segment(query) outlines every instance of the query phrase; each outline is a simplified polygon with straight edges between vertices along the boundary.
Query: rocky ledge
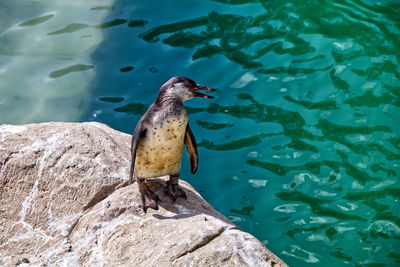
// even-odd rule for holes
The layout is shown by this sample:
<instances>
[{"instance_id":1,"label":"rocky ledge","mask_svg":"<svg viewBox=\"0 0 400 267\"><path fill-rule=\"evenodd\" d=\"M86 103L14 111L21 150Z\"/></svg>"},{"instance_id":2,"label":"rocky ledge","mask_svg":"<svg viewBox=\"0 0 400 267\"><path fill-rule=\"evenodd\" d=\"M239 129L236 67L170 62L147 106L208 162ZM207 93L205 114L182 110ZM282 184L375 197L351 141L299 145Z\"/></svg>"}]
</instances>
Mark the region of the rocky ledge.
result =
<instances>
[{"instance_id":1,"label":"rocky ledge","mask_svg":"<svg viewBox=\"0 0 400 267\"><path fill-rule=\"evenodd\" d=\"M92 123L47 123L16 126L8 125L0 125L0 265L69 266L226 266L287 266L281 260L267 249L253 236L241 230L225 217L216 211L186 182L180 181L188 197L186 201L180 199L173 203L163 195L162 189L165 184L165 178L153 179L149 185L161 198L160 211L149 210L146 215L141 209L138 188L136 183L126 186L129 168L130 135L116 131L102 124Z\"/></svg>"}]
</instances>

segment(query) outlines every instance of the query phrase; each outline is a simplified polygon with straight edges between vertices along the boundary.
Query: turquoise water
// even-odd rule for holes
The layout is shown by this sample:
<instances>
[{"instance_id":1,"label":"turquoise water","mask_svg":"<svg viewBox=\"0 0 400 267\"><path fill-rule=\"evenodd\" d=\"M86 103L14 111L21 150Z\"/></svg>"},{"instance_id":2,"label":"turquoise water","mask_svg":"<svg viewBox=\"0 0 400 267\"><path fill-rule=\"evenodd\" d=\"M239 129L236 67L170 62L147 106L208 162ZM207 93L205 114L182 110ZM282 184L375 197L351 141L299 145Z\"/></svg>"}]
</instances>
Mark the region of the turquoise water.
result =
<instances>
[{"instance_id":1,"label":"turquoise water","mask_svg":"<svg viewBox=\"0 0 400 267\"><path fill-rule=\"evenodd\" d=\"M0 123L23 123L47 121L99 121L130 134L141 116L154 99L161 84L174 75L185 75L201 83L219 89L214 100L197 99L186 102L190 117L191 127L199 144L200 161L198 174L190 175L188 159L184 159L181 176L198 190L208 202L246 231L251 233L291 266L400 266L400 224L399 207L400 185L400 3L396 1L341 0L333 1L257 1L253 0L177 1L86 1L1 1L0 9Z\"/></svg>"}]
</instances>

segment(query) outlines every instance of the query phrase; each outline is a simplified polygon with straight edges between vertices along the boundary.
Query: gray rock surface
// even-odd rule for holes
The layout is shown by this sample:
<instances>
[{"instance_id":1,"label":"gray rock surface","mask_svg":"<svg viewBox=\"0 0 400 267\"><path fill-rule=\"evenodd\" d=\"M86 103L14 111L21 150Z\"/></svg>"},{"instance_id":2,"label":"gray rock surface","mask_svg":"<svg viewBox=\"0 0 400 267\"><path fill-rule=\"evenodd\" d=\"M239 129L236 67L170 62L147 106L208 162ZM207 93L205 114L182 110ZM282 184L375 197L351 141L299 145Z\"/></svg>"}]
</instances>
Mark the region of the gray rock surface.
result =
<instances>
[{"instance_id":1,"label":"gray rock surface","mask_svg":"<svg viewBox=\"0 0 400 267\"><path fill-rule=\"evenodd\" d=\"M180 181L187 195L188 200L179 199L173 204L162 192L166 177L151 180L150 186L161 198L160 211L149 210L145 215L140 206L140 199L137 184L127 185L129 166L130 135L116 131L102 124L101 123L46 123L15 126L0 125L0 265L51 266L242 266L287 266L282 261L267 249L253 236L239 229L225 217L216 211L186 182Z\"/></svg>"}]
</instances>

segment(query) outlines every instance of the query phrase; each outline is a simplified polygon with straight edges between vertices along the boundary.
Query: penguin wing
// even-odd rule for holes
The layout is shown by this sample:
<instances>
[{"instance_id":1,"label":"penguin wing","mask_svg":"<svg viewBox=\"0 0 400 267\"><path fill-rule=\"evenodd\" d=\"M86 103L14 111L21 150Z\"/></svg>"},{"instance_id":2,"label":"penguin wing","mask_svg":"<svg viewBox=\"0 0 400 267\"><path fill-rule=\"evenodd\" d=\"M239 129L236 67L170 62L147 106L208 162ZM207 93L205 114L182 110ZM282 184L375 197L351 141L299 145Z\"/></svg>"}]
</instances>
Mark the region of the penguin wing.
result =
<instances>
[{"instance_id":1,"label":"penguin wing","mask_svg":"<svg viewBox=\"0 0 400 267\"><path fill-rule=\"evenodd\" d=\"M194 136L188 124L186 128L185 136L184 141L189 158L190 159L191 171L193 174L196 173L198 166L198 154L196 141Z\"/></svg>"},{"instance_id":2,"label":"penguin wing","mask_svg":"<svg viewBox=\"0 0 400 267\"><path fill-rule=\"evenodd\" d=\"M144 126L143 128L142 125L141 121L140 121L134 132L132 137L131 148L131 164L129 181L132 182L134 171L135 166L136 154L137 147L140 142L145 135L147 130Z\"/></svg>"}]
</instances>

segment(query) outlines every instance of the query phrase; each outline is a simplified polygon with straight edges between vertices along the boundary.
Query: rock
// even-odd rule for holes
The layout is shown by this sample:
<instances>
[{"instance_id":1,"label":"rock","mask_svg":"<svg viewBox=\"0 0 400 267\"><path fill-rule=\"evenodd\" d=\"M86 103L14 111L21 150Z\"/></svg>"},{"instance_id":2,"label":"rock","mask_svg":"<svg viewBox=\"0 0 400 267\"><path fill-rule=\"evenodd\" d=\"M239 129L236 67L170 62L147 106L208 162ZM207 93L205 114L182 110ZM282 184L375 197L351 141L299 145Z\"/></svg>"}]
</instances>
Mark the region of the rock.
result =
<instances>
[{"instance_id":1,"label":"rock","mask_svg":"<svg viewBox=\"0 0 400 267\"><path fill-rule=\"evenodd\" d=\"M16 126L8 125L0 125L0 265L25 265L44 266L48 265L77 266L212 266L285 266L287 265L267 249L253 236L241 230L225 217L216 211L186 182L180 181L187 195L187 200L179 199L174 203L162 194L166 179L162 177L150 181L150 186L161 198L160 211L149 210L145 215L140 206L140 200L137 183L125 186L128 178L130 155L130 135L119 132L99 123L89 123L47 123Z\"/></svg>"}]
</instances>

